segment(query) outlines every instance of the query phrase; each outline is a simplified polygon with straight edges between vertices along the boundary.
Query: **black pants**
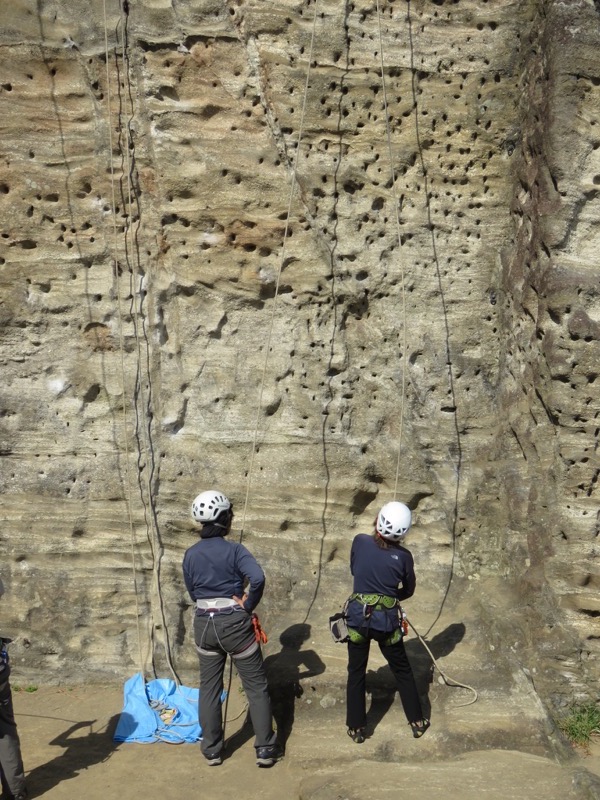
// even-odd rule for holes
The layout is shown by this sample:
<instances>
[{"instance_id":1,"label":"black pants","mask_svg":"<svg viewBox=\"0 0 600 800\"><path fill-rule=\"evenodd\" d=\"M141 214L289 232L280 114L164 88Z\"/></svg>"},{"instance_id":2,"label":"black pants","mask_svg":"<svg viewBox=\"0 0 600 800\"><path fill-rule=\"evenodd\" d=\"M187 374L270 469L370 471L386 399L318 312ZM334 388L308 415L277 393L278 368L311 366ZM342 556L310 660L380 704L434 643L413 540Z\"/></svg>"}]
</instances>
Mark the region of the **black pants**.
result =
<instances>
[{"instance_id":1,"label":"black pants","mask_svg":"<svg viewBox=\"0 0 600 800\"><path fill-rule=\"evenodd\" d=\"M368 631L369 639L363 644L348 643L347 713L346 723L348 728L356 729L366 727L366 670L368 661L371 639L384 638L390 634L378 634L374 631ZM405 714L409 723L418 721L422 719L422 709L412 670L406 654L403 641L399 640L396 644L386 645L378 641L381 652L389 665L396 682Z\"/></svg>"},{"instance_id":2,"label":"black pants","mask_svg":"<svg viewBox=\"0 0 600 800\"><path fill-rule=\"evenodd\" d=\"M202 730L201 751L208 757L219 755L223 748L223 729L221 705L221 698L224 686L223 676L227 655L231 655L240 678L249 704L249 712L255 734L255 747L273 746L276 742L276 735L273 730L271 707L262 655L260 648L251 646L256 642L250 615L242 610L228 613L196 616L194 622L195 641L199 653L200 679L199 719Z\"/></svg>"},{"instance_id":3,"label":"black pants","mask_svg":"<svg viewBox=\"0 0 600 800\"><path fill-rule=\"evenodd\" d=\"M17 796L25 790L25 779L19 739L13 709L12 698L9 680L0 678L0 770L3 788L8 789L13 796Z\"/></svg>"}]
</instances>

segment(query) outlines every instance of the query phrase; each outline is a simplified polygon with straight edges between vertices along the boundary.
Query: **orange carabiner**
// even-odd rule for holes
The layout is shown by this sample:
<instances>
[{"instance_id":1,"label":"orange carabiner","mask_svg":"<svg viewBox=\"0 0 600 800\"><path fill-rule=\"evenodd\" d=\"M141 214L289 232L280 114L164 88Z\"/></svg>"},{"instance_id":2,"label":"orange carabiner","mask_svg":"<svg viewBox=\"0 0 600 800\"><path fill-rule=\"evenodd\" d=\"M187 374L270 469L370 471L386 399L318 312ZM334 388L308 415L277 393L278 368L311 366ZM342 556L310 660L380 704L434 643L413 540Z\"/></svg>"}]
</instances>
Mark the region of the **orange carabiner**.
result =
<instances>
[{"instance_id":1,"label":"orange carabiner","mask_svg":"<svg viewBox=\"0 0 600 800\"><path fill-rule=\"evenodd\" d=\"M256 641L260 644L265 644L268 642L268 638L260 623L259 619L256 613L252 613L252 624L253 624Z\"/></svg>"}]
</instances>

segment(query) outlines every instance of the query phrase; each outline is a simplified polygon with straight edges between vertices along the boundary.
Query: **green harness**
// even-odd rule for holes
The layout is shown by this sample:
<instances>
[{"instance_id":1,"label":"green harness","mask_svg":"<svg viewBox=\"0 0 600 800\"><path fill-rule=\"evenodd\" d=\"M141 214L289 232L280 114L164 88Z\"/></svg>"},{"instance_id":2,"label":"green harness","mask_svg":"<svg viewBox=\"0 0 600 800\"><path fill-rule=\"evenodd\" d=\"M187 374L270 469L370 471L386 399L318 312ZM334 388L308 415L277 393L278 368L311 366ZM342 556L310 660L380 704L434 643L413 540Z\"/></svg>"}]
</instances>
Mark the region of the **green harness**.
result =
<instances>
[{"instance_id":1,"label":"green harness","mask_svg":"<svg viewBox=\"0 0 600 800\"><path fill-rule=\"evenodd\" d=\"M375 594L371 594L353 593L348 600L356 600L375 611L388 610L394 608L398 603L398 599L393 597Z\"/></svg>"},{"instance_id":2,"label":"green harness","mask_svg":"<svg viewBox=\"0 0 600 800\"><path fill-rule=\"evenodd\" d=\"M396 607L400 608L397 598L375 594L354 593L349 597L348 602L356 600L368 609L368 613L364 613L367 620L374 611L383 611L390 610ZM356 629L348 627L348 639L355 644L363 644L368 641L368 637L364 636ZM403 635L402 627L401 626L382 641L383 645L387 646L395 644L400 641Z\"/></svg>"}]
</instances>

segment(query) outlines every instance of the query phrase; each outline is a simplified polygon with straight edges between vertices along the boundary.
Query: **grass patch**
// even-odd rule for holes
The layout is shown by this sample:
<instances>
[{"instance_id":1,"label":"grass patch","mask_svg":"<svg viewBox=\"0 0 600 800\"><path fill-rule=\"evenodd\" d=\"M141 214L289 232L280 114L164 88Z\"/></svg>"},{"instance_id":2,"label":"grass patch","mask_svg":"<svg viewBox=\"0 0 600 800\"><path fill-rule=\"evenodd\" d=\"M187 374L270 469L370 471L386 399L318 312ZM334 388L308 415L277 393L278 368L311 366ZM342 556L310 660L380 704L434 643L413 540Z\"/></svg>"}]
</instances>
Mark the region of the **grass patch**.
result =
<instances>
[{"instance_id":1,"label":"grass patch","mask_svg":"<svg viewBox=\"0 0 600 800\"><path fill-rule=\"evenodd\" d=\"M578 745L584 746L588 745L593 734L600 734L600 706L592 702L583 704L573 705L567 715L558 722L559 727L571 742Z\"/></svg>"}]
</instances>

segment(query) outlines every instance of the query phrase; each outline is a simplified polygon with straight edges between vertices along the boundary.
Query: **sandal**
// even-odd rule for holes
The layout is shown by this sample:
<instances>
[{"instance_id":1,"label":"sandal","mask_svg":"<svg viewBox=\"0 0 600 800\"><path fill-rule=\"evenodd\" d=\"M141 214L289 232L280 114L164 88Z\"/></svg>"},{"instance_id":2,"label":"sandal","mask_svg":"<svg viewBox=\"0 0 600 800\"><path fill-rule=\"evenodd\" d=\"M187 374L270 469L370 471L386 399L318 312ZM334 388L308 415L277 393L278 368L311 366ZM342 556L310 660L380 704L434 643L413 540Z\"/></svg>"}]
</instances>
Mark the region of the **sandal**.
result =
<instances>
[{"instance_id":1,"label":"sandal","mask_svg":"<svg viewBox=\"0 0 600 800\"><path fill-rule=\"evenodd\" d=\"M365 728L360 728L354 729L350 728L346 731L350 737L354 742L359 744L364 743L366 738L365 733Z\"/></svg>"},{"instance_id":2,"label":"sandal","mask_svg":"<svg viewBox=\"0 0 600 800\"><path fill-rule=\"evenodd\" d=\"M411 722L409 724L411 728L414 738L419 738L424 735L427 730L430 726L430 721L424 717L421 721Z\"/></svg>"}]
</instances>

